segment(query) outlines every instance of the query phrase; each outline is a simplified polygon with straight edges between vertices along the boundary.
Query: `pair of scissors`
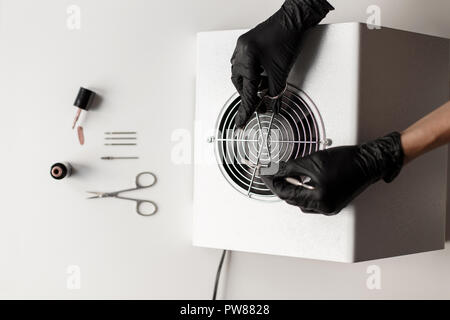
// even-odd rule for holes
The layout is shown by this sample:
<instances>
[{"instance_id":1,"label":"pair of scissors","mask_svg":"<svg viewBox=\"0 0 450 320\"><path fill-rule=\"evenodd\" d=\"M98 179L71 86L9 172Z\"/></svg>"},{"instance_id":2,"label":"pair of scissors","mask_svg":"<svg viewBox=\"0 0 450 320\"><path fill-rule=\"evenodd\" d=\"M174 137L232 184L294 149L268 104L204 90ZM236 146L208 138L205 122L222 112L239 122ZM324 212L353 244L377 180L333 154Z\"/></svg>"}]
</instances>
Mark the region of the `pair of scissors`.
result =
<instances>
[{"instance_id":1,"label":"pair of scissors","mask_svg":"<svg viewBox=\"0 0 450 320\"><path fill-rule=\"evenodd\" d=\"M144 200L126 197L120 196L121 193L148 188L152 186L157 182L157 178L153 173L149 172L140 172L136 177L135 181L136 187L134 188L125 189L113 192L102 192L88 191L86 192L95 195L87 199L104 198L111 198L111 197L119 199L128 200L136 202L136 211L139 215L144 216L150 216L155 214L158 209L156 203L152 201L148 200ZM146 180L150 178L150 181Z\"/></svg>"}]
</instances>

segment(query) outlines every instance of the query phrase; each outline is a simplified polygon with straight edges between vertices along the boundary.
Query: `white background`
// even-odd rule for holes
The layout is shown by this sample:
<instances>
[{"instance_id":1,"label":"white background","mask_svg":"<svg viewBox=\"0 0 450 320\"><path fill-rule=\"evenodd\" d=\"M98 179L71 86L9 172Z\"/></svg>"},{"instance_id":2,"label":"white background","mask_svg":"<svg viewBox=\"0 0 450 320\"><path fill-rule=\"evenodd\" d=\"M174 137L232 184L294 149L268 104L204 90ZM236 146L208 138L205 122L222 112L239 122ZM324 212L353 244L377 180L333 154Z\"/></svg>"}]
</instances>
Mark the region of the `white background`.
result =
<instances>
[{"instance_id":1,"label":"white background","mask_svg":"<svg viewBox=\"0 0 450 320\"><path fill-rule=\"evenodd\" d=\"M268 17L281 5L281 1L241 0L187 0L169 1L117 0L49 1L0 0L0 90L2 149L1 157L0 252L0 298L210 298L220 251L191 247L192 193L192 166L174 164L171 159L173 131L183 129L192 132L193 126L195 94L195 34L199 31L249 28ZM351 265L244 253L233 253L226 266L221 297L232 299L251 298L450 298L450 251L446 250ZM356 1L334 0L335 9L324 22L367 21L366 9L371 3L381 6L382 25L450 38L449 0ZM116 200L84 200L86 189L106 190L132 186L135 173L149 169L158 175L158 185L138 195L156 201L160 207L159 213L150 219L136 216L132 203ZM80 84L92 88L103 97L97 108L89 112L86 127L87 144L80 148L70 127L75 111L72 104ZM139 146L134 149L116 149L115 153L137 153L142 159L134 162L101 162L98 158L115 150L103 146L103 130L139 130ZM79 171L69 180L57 182L50 179L48 172L51 163L69 159ZM380 266L382 273L382 290L368 290L366 268L373 264ZM73 4L81 7L81 30L69 30L66 25L68 6ZM72 291L67 288L67 267L75 264L81 269L81 289Z\"/></svg>"}]
</instances>

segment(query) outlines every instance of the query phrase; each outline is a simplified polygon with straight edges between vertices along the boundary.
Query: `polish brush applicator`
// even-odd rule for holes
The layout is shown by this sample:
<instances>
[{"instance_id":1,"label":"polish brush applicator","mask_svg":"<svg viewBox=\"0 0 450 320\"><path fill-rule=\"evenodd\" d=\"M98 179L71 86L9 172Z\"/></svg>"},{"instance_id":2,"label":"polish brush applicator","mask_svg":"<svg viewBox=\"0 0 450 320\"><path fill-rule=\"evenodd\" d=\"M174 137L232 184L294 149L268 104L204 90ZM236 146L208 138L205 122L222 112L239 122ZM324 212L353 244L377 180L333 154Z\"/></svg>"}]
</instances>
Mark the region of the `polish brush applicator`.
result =
<instances>
[{"instance_id":1,"label":"polish brush applicator","mask_svg":"<svg viewBox=\"0 0 450 320\"><path fill-rule=\"evenodd\" d=\"M96 95L96 93L86 88L80 87L79 91L74 103L74 106L77 107L77 112L75 118L73 122L72 129L74 129L81 116L83 111L88 111ZM84 145L84 136L82 122L81 120L80 123L77 127L77 132L80 145Z\"/></svg>"}]
</instances>

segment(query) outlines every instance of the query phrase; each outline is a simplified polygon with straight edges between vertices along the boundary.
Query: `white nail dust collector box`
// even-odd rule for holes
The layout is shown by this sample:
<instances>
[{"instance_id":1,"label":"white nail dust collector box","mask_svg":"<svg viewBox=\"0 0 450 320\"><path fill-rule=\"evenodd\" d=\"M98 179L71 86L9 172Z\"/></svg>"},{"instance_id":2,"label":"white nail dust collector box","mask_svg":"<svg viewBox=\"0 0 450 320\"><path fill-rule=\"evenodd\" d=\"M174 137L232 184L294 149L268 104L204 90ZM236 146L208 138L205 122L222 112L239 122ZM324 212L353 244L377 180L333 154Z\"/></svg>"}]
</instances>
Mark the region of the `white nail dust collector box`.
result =
<instances>
[{"instance_id":1,"label":"white nail dust collector box","mask_svg":"<svg viewBox=\"0 0 450 320\"><path fill-rule=\"evenodd\" d=\"M270 113L252 117L247 126L255 134L243 137L235 129L234 120L240 100L230 80L231 70L230 60L238 37L247 30L198 33L197 99L196 109L193 244L197 246L343 262L354 262L434 250L444 248L447 180L447 148L443 147L428 154L407 165L393 183L377 182L337 215L330 217L303 213L297 208L277 199L265 186L251 165L263 143L270 119ZM271 136L268 142L279 160L301 157L324 148L361 143L395 131L402 130L449 99L449 40L436 37L386 28L369 30L366 25L357 22L318 26L305 33L301 52L288 80L289 86L283 97L281 111L274 119L272 128L278 132L275 138ZM267 152L262 151L261 158L268 157ZM234 161L235 157L245 161Z\"/></svg>"}]
</instances>

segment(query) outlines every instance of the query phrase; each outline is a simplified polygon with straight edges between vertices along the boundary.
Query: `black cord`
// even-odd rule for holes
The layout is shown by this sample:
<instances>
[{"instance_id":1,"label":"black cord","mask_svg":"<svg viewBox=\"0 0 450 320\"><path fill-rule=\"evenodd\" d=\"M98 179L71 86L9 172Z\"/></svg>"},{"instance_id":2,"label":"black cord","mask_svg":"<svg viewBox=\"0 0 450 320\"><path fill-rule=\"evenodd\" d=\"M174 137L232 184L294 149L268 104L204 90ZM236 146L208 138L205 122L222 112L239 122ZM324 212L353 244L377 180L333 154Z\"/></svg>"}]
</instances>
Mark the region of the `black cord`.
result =
<instances>
[{"instance_id":1,"label":"black cord","mask_svg":"<svg viewBox=\"0 0 450 320\"><path fill-rule=\"evenodd\" d=\"M217 293L218 287L219 282L222 268L225 258L227 251L228 250L223 250L220 261L218 267L216 275L215 283L214 288L212 300L216 300Z\"/></svg>"}]
</instances>

